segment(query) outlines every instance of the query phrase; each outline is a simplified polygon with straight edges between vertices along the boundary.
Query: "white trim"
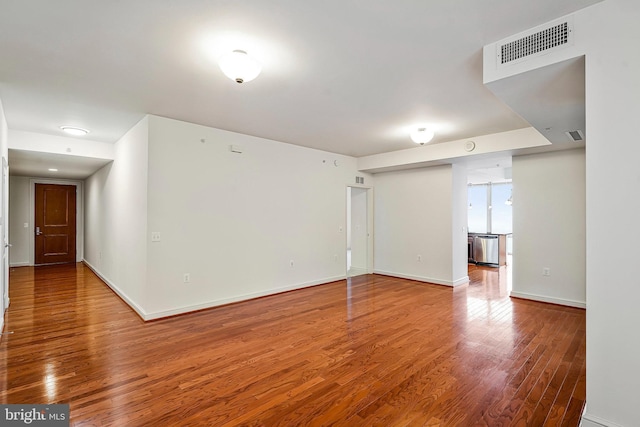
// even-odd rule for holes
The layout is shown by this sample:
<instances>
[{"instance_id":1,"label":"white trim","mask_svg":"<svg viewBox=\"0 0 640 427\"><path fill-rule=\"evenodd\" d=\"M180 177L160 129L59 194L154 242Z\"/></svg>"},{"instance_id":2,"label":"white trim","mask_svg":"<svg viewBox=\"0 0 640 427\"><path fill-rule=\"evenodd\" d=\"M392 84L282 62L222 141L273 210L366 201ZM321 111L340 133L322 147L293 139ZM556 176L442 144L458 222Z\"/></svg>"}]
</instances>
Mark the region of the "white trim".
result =
<instances>
[{"instance_id":1,"label":"white trim","mask_svg":"<svg viewBox=\"0 0 640 427\"><path fill-rule=\"evenodd\" d=\"M509 296L513 297L530 300L541 302L549 303L572 307L586 309L586 303L578 301L552 297L526 293L511 291Z\"/></svg>"},{"instance_id":2,"label":"white trim","mask_svg":"<svg viewBox=\"0 0 640 427\"><path fill-rule=\"evenodd\" d=\"M30 220L28 229L29 233L29 266L35 265L34 244L35 202L35 184L76 185L76 262L82 262L84 257L84 190L83 181L77 180L37 178L29 178L29 200L30 208L29 216Z\"/></svg>"},{"instance_id":3,"label":"white trim","mask_svg":"<svg viewBox=\"0 0 640 427\"><path fill-rule=\"evenodd\" d=\"M607 420L588 414L585 411L582 416L581 421L579 425L581 427L623 427L623 426Z\"/></svg>"},{"instance_id":4,"label":"white trim","mask_svg":"<svg viewBox=\"0 0 640 427\"><path fill-rule=\"evenodd\" d=\"M19 267L23 267L30 266L32 265L28 262L16 262L14 263L10 263L9 266L10 268Z\"/></svg>"},{"instance_id":5,"label":"white trim","mask_svg":"<svg viewBox=\"0 0 640 427\"><path fill-rule=\"evenodd\" d=\"M0 318L0 333L4 332L4 323L5 325L4 318L4 313L2 313L2 316ZM0 339L2 336L3 335L0 335Z\"/></svg>"},{"instance_id":6,"label":"white trim","mask_svg":"<svg viewBox=\"0 0 640 427\"><path fill-rule=\"evenodd\" d=\"M330 277L305 283L277 288L259 292L251 293L233 297L220 299L194 305L186 306L168 310L148 313L143 317L145 321L157 319L215 307L232 303L237 302L245 301L257 298L305 288L329 283L337 281L343 280L347 277L343 276Z\"/></svg>"},{"instance_id":7,"label":"white trim","mask_svg":"<svg viewBox=\"0 0 640 427\"><path fill-rule=\"evenodd\" d=\"M368 232L367 241L367 265L365 274L374 274L374 253L375 249L374 242L374 222L375 218L374 205L374 188L372 185L356 184L346 184L345 190L350 187L354 188L365 189L367 192L367 234ZM347 214L347 202L345 199L345 231L344 235L345 249L344 254L346 257L346 251L352 249L348 246L346 225L348 222L346 218ZM348 277L347 273L344 277Z\"/></svg>"},{"instance_id":8,"label":"white trim","mask_svg":"<svg viewBox=\"0 0 640 427\"><path fill-rule=\"evenodd\" d=\"M205 309L236 302L244 301L260 297L272 295L280 293L329 283L345 279L345 276L337 276L290 286L273 289L267 291L251 293L229 298L220 299L199 304L181 307L163 311L148 313L133 301L111 281L104 276L90 263L86 260L81 261L89 268L127 304L145 321L153 320L176 315Z\"/></svg>"},{"instance_id":9,"label":"white trim","mask_svg":"<svg viewBox=\"0 0 640 427\"><path fill-rule=\"evenodd\" d=\"M470 280L469 277L470 276L465 276L452 282L454 284L451 286L455 287L462 286L460 285L468 284Z\"/></svg>"},{"instance_id":10,"label":"white trim","mask_svg":"<svg viewBox=\"0 0 640 427\"><path fill-rule=\"evenodd\" d=\"M9 201L8 197L9 189L9 170L7 157L3 155L2 158L0 173L2 174L0 182L2 186L0 189L0 194L2 198L0 201L1 210L0 215L1 219L0 222L2 238L0 254L0 259L2 264L0 269L1 273L0 282L0 310L2 317L4 323L4 314L8 308L9 294L9 246ZM2 331L3 325L0 329Z\"/></svg>"},{"instance_id":11,"label":"white trim","mask_svg":"<svg viewBox=\"0 0 640 427\"><path fill-rule=\"evenodd\" d=\"M112 282L103 275L90 263L85 259L81 261L90 269L110 288L126 303L144 320L148 320L147 315L143 308L141 307L132 300Z\"/></svg>"},{"instance_id":12,"label":"white trim","mask_svg":"<svg viewBox=\"0 0 640 427\"><path fill-rule=\"evenodd\" d=\"M348 272L347 277L352 277L362 275L364 275L368 273L366 268L353 267L353 265L350 270Z\"/></svg>"},{"instance_id":13,"label":"white trim","mask_svg":"<svg viewBox=\"0 0 640 427\"><path fill-rule=\"evenodd\" d=\"M404 274L379 270L375 270L374 273L388 276L414 280L427 283L446 286L453 287L457 287L465 284L469 282L469 278L468 276L452 281L443 280L418 276Z\"/></svg>"}]
</instances>

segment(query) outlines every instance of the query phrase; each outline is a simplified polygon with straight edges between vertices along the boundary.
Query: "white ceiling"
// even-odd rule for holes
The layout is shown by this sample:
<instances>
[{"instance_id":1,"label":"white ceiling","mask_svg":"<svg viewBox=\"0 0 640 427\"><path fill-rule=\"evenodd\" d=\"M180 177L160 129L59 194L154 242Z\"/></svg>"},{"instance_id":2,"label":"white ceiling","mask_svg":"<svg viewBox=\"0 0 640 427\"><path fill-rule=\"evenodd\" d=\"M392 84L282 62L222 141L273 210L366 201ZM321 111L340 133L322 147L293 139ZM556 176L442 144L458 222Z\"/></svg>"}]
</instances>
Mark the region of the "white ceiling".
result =
<instances>
[{"instance_id":1,"label":"white ceiling","mask_svg":"<svg viewBox=\"0 0 640 427\"><path fill-rule=\"evenodd\" d=\"M467 183L472 184L497 183L511 181L512 160L512 156L504 156L500 157L496 156L491 157L470 160L464 164L468 172L467 173Z\"/></svg>"},{"instance_id":2,"label":"white ceiling","mask_svg":"<svg viewBox=\"0 0 640 427\"><path fill-rule=\"evenodd\" d=\"M150 113L237 132L358 157L414 147L407 134L411 125L428 124L436 129L435 143L523 128L530 125L482 85L482 46L598 2L600 0L477 0L437 1L325 0L316 2L293 0L250 1L228 0L137 1L124 2L89 0L36 0L28 1L3 1L0 7L0 90L9 128L60 135L59 125L73 125L90 129L90 139L114 143L145 114ZM232 49L244 49L262 62L264 71L256 80L240 85L226 78L217 67L216 58Z\"/></svg>"},{"instance_id":3,"label":"white ceiling","mask_svg":"<svg viewBox=\"0 0 640 427\"><path fill-rule=\"evenodd\" d=\"M109 163L110 160L63 154L45 153L36 153L29 151L10 149L8 155L8 162L10 166L10 175L17 176L54 178L75 179L83 179L89 176L102 167ZM48 168L57 168L59 171L49 171Z\"/></svg>"}]
</instances>

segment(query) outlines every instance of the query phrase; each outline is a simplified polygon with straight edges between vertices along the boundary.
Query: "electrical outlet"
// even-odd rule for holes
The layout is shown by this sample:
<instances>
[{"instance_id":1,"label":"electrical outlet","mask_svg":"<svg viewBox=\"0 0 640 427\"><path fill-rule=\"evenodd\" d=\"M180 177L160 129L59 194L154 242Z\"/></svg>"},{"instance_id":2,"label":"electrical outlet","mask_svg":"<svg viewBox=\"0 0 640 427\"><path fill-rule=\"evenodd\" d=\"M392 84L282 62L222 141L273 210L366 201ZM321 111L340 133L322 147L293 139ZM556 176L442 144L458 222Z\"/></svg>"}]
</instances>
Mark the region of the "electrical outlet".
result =
<instances>
[{"instance_id":1,"label":"electrical outlet","mask_svg":"<svg viewBox=\"0 0 640 427\"><path fill-rule=\"evenodd\" d=\"M543 276L550 276L550 268L548 267L544 267L543 270Z\"/></svg>"},{"instance_id":2,"label":"electrical outlet","mask_svg":"<svg viewBox=\"0 0 640 427\"><path fill-rule=\"evenodd\" d=\"M151 241L154 242L160 242L161 238L160 232L151 232Z\"/></svg>"},{"instance_id":3,"label":"electrical outlet","mask_svg":"<svg viewBox=\"0 0 640 427\"><path fill-rule=\"evenodd\" d=\"M190 273L184 273L183 278L183 282L186 283L190 283Z\"/></svg>"},{"instance_id":4,"label":"electrical outlet","mask_svg":"<svg viewBox=\"0 0 640 427\"><path fill-rule=\"evenodd\" d=\"M422 262L422 257L421 255L417 255L417 260L418 262Z\"/></svg>"}]
</instances>

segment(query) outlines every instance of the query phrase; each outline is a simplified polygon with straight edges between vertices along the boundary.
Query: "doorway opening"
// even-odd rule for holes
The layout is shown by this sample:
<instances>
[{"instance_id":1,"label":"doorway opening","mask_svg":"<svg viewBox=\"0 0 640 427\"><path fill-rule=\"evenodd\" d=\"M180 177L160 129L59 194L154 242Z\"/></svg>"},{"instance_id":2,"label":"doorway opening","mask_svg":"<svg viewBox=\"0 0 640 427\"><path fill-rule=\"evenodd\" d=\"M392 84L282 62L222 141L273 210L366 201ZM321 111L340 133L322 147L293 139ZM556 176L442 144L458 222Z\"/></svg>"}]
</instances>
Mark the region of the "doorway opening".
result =
<instances>
[{"instance_id":1,"label":"doorway opening","mask_svg":"<svg viewBox=\"0 0 640 427\"><path fill-rule=\"evenodd\" d=\"M467 208L468 228L468 253L469 271L478 268L500 268L500 275L504 274L507 278L501 283L506 283L508 292L511 286L512 244L512 202L513 204L511 157L481 160L476 162L473 167L468 168Z\"/></svg>"},{"instance_id":2,"label":"doorway opening","mask_svg":"<svg viewBox=\"0 0 640 427\"><path fill-rule=\"evenodd\" d=\"M83 257L84 240L83 201L83 182L74 180L38 178L29 178L29 202L28 212L29 218L28 222L21 220L16 221L23 222L28 231L22 240L12 242L14 246L27 247L28 263L22 264L31 266L72 262L80 262ZM64 203L55 200L55 194L47 192L47 197L53 197L53 206L49 206L49 209L55 208L61 210L53 213L51 217L46 219L44 224L36 218L41 208L37 207L37 187L42 185L51 186L57 195L63 197L65 187L68 191L64 198L68 202L63 210ZM54 231L54 236L46 243L45 251L48 255L44 259L40 258L36 260L38 250L36 246L40 244L37 234L47 232ZM73 218L66 216L75 215L75 226L72 225ZM52 225L53 229L44 229Z\"/></svg>"},{"instance_id":3,"label":"doorway opening","mask_svg":"<svg viewBox=\"0 0 640 427\"><path fill-rule=\"evenodd\" d=\"M371 234L371 206L370 188L352 187L347 187L347 193L346 204L347 208L346 245L347 251L346 255L347 277L352 277L360 275L367 274L372 272L371 247L372 243L370 238Z\"/></svg>"},{"instance_id":4,"label":"doorway opening","mask_svg":"<svg viewBox=\"0 0 640 427\"><path fill-rule=\"evenodd\" d=\"M35 208L34 215L35 221L34 246L35 250L34 255L35 265L57 264L64 263L74 263L76 259L76 185L44 184L35 184Z\"/></svg>"}]
</instances>

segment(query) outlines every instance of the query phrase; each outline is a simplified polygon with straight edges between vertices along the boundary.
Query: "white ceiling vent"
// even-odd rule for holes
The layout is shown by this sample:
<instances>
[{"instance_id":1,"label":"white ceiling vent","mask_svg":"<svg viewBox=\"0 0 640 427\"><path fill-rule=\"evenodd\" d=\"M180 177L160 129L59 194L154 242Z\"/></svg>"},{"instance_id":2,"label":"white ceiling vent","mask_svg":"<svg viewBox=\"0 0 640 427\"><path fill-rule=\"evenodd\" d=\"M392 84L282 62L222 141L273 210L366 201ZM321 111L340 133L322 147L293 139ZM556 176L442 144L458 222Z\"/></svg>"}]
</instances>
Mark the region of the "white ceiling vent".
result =
<instances>
[{"instance_id":1,"label":"white ceiling vent","mask_svg":"<svg viewBox=\"0 0 640 427\"><path fill-rule=\"evenodd\" d=\"M555 21L508 38L498 43L498 49L497 66L500 67L518 62L545 54L550 52L573 44L573 23L570 16L559 21Z\"/></svg>"},{"instance_id":2,"label":"white ceiling vent","mask_svg":"<svg viewBox=\"0 0 640 427\"><path fill-rule=\"evenodd\" d=\"M571 141L576 142L584 141L584 135L582 131L580 130L573 130L575 131L570 131L564 132Z\"/></svg>"}]
</instances>

